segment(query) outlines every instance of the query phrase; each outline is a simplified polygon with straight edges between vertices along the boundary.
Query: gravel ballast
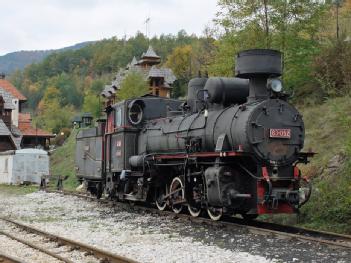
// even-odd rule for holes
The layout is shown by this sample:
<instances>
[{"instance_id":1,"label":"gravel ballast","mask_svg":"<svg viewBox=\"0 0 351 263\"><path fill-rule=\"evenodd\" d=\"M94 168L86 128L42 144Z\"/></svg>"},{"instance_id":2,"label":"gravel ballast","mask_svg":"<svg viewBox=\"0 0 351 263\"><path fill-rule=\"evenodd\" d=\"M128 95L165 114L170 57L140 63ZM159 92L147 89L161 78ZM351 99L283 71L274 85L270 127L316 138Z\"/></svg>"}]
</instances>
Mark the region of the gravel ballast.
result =
<instances>
[{"instance_id":1,"label":"gravel ballast","mask_svg":"<svg viewBox=\"0 0 351 263\"><path fill-rule=\"evenodd\" d=\"M177 220L172 217L165 217L128 211L121 207L109 208L96 202L84 200L80 198L51 193L38 192L30 194L16 196L0 194L0 214L30 225L51 233L98 247L105 250L143 262L273 262L350 262L351 256L347 250L333 249L317 244L312 244L289 240L281 239L248 233L246 229L229 230L211 226L205 226ZM8 248L0 241L0 252L8 252Z\"/></svg>"}]
</instances>

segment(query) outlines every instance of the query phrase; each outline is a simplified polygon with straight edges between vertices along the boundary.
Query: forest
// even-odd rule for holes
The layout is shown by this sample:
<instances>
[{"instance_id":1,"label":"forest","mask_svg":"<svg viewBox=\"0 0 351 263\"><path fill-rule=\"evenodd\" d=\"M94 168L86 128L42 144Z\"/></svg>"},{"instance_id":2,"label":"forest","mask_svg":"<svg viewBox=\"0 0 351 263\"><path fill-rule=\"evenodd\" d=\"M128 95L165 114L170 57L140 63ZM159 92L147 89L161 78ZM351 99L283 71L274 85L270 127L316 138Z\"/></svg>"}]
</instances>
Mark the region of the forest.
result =
<instances>
[{"instance_id":1,"label":"forest","mask_svg":"<svg viewBox=\"0 0 351 263\"><path fill-rule=\"evenodd\" d=\"M38 116L38 126L57 133L63 128L70 126L70 117L74 112L87 111L93 112L96 117L100 114L98 96L104 85L109 84L118 69L127 65L134 56L139 57L151 45L162 58L162 63L173 69L178 79L173 91L173 97L181 97L185 95L187 81L200 73L212 76L233 76L235 54L240 50L252 48L272 48L284 52L284 79L285 88L294 94L294 99L298 104L320 103L331 97L342 96L350 89L351 49L351 35L350 22L351 0L337 4L328 2L299 0L291 1L252 1L218 0L219 11L213 21L213 25L204 28L202 36L188 35L183 29L176 35L161 35L148 39L141 32L127 39L110 38L99 41L77 50L70 50L50 55L42 63L32 64L21 71L17 71L10 76L11 81L29 98L28 109ZM338 8L338 27L336 21L336 12Z\"/></svg>"},{"instance_id":2,"label":"forest","mask_svg":"<svg viewBox=\"0 0 351 263\"><path fill-rule=\"evenodd\" d=\"M172 97L185 97L187 81L201 74L212 76L234 76L235 54L239 51L251 48L270 48L280 50L284 55L284 72L283 79L285 90L292 96L291 101L305 114L308 132L312 139L306 142L308 146L315 146L321 153L305 172L312 178L317 189L309 205L302 210L301 222L310 224L317 228L330 229L333 223L333 230L351 232L351 196L350 192L351 172L351 136L349 131L351 124L350 90L351 86L351 0L322 1L292 0L271 1L267 0L260 1L218 0L219 10L211 26L204 27L202 36L190 35L182 29L175 35L160 35L149 39L140 32L129 38L115 38L101 40L80 49L51 54L41 63L30 65L21 71L17 71L10 76L11 81L28 97L28 108L35 116L36 126L58 133L63 129L71 127L71 118L76 113L84 111L92 112L95 117L99 117L101 110L101 99L99 95L104 86L110 83L113 77L121 67L125 67L134 57L140 57L150 44L162 59L162 63L172 69L178 79L173 89ZM332 157L342 156L342 167L337 177L330 177L326 168ZM330 137L332 132L339 134L338 138ZM322 140L329 148L322 148ZM324 211L318 207L330 207ZM317 121L316 116L320 116L322 121Z\"/></svg>"}]
</instances>

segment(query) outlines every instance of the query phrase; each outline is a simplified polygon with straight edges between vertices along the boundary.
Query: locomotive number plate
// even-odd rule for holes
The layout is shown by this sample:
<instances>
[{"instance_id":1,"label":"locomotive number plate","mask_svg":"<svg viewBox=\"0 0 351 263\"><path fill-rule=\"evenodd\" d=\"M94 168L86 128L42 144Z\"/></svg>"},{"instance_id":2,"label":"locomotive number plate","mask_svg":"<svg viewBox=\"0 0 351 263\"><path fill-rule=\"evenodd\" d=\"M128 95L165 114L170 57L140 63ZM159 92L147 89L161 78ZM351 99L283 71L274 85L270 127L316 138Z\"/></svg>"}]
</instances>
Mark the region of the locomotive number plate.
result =
<instances>
[{"instance_id":1,"label":"locomotive number plate","mask_svg":"<svg viewBox=\"0 0 351 263\"><path fill-rule=\"evenodd\" d=\"M291 129L270 129L270 138L277 138L290 139L291 137Z\"/></svg>"}]
</instances>

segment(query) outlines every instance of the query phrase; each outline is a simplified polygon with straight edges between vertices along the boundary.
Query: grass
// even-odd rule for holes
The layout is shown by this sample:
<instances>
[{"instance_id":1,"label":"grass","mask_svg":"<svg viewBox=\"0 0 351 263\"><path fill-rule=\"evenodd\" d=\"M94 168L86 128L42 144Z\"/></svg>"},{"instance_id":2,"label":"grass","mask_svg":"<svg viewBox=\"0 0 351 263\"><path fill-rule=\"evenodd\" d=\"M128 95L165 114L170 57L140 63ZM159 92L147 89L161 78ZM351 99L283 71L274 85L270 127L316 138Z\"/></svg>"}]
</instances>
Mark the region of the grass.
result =
<instances>
[{"instance_id":1,"label":"grass","mask_svg":"<svg viewBox=\"0 0 351 263\"><path fill-rule=\"evenodd\" d=\"M38 191L38 188L40 188L36 185L23 185L19 186L15 185L6 185L0 184L0 192L6 195L23 195L31 193Z\"/></svg>"},{"instance_id":2,"label":"grass","mask_svg":"<svg viewBox=\"0 0 351 263\"><path fill-rule=\"evenodd\" d=\"M312 150L318 153L307 166L301 166L304 175L308 176L313 181L313 192L310 200L301 210L300 221L300 225L311 228L342 233L351 234L351 128L351 99L348 95L342 98L331 99L321 105L300 109L303 114L306 127L306 133L305 150L312 148ZM337 155L345 156L344 162L335 173L331 173L327 166L330 159Z\"/></svg>"},{"instance_id":3,"label":"grass","mask_svg":"<svg viewBox=\"0 0 351 263\"><path fill-rule=\"evenodd\" d=\"M347 116L351 116L351 98L347 96L347 97L332 99L323 104L312 107L307 107L298 109L302 112L306 130L305 146L304 150L312 149L314 151L318 153L312 160L310 164L306 167L300 166L306 174L312 178L319 173L322 168L325 168L330 159L334 156L341 153L345 153L345 143L348 139L350 131L347 122Z\"/></svg>"},{"instance_id":4,"label":"grass","mask_svg":"<svg viewBox=\"0 0 351 263\"><path fill-rule=\"evenodd\" d=\"M78 130L74 129L71 133L67 140L65 141L64 145L58 148L54 151L50 157L50 165L51 165L50 169L52 176L51 185L56 184L59 175L64 176L68 176L68 179L64 181L64 189L71 190L75 189L78 185L75 174L74 154L75 150L75 140Z\"/></svg>"}]
</instances>

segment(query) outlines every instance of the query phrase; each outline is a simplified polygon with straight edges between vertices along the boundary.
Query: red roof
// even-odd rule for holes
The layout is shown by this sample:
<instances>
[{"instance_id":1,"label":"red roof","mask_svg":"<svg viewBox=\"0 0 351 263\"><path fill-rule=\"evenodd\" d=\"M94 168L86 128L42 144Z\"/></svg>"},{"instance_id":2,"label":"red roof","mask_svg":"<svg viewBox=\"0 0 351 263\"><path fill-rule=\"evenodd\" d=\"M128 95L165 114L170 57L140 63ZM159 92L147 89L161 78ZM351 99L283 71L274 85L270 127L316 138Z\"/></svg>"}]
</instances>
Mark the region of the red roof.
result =
<instances>
[{"instance_id":1,"label":"red roof","mask_svg":"<svg viewBox=\"0 0 351 263\"><path fill-rule=\"evenodd\" d=\"M26 101L27 99L19 90L8 81L5 79L1 79L0 77L0 88L2 88L8 92L13 96L21 101Z\"/></svg>"},{"instance_id":2,"label":"red roof","mask_svg":"<svg viewBox=\"0 0 351 263\"><path fill-rule=\"evenodd\" d=\"M19 121L22 122L31 122L31 114L29 113L19 113Z\"/></svg>"},{"instance_id":3,"label":"red roof","mask_svg":"<svg viewBox=\"0 0 351 263\"><path fill-rule=\"evenodd\" d=\"M19 127L18 127L23 135L24 136L46 137L55 137L54 135L48 132L38 128L33 128L31 124L31 117L30 113L19 113Z\"/></svg>"}]
</instances>

